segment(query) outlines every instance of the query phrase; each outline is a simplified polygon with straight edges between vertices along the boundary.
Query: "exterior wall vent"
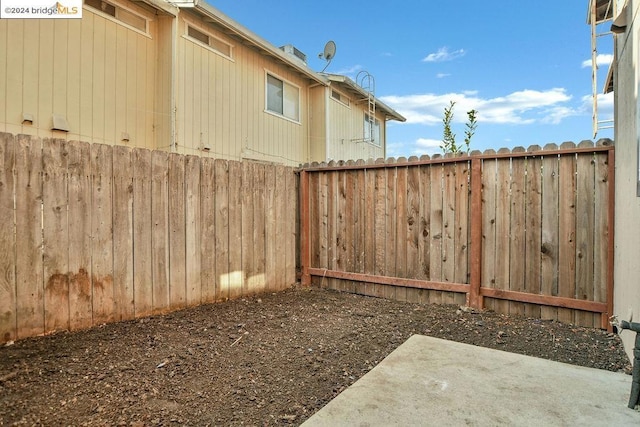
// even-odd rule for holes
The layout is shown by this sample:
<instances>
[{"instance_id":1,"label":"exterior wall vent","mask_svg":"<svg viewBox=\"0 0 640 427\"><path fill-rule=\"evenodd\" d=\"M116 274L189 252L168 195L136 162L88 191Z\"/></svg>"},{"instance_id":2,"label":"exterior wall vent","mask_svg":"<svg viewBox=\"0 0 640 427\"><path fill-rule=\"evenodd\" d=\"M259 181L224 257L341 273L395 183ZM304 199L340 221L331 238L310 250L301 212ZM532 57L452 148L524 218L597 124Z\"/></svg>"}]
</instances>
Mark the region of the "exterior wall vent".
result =
<instances>
[{"instance_id":1,"label":"exterior wall vent","mask_svg":"<svg viewBox=\"0 0 640 427\"><path fill-rule=\"evenodd\" d=\"M279 48L284 51L286 53L296 58L301 61L306 65L307 64L306 59L306 55L302 52L290 44L282 46Z\"/></svg>"}]
</instances>

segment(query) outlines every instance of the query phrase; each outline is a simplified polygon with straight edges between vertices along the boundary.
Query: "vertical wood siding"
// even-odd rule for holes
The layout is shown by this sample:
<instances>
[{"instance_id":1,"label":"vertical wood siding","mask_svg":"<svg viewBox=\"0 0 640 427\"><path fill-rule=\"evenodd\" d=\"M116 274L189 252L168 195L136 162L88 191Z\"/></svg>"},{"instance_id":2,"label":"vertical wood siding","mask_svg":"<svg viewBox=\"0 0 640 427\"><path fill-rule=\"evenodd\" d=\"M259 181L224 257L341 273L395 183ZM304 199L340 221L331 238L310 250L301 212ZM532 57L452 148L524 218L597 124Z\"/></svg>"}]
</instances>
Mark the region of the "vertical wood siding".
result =
<instances>
[{"instance_id":1,"label":"vertical wood siding","mask_svg":"<svg viewBox=\"0 0 640 427\"><path fill-rule=\"evenodd\" d=\"M154 148L157 133L153 127L161 120L155 112L158 87L157 83L158 23L156 16L128 1L126 6L149 19L149 34L145 35L84 8L82 20L0 20L0 53L0 69L7 70L0 75L0 131L21 134L112 144L121 143L123 133L128 133L131 146ZM51 131L53 113L65 117L69 125L69 132ZM23 124L23 113L33 114L34 124Z\"/></svg>"}]
</instances>

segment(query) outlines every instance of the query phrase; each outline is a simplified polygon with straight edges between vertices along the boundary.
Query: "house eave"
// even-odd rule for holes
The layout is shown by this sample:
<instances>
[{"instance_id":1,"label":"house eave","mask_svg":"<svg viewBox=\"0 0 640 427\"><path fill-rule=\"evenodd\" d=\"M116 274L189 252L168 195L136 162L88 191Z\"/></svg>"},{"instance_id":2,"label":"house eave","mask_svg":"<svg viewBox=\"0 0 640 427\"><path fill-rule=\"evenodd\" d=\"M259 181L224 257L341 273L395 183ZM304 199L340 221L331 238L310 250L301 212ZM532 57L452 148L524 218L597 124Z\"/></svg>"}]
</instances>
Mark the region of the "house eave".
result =
<instances>
[{"instance_id":1,"label":"house eave","mask_svg":"<svg viewBox=\"0 0 640 427\"><path fill-rule=\"evenodd\" d=\"M366 99L370 94L350 78L347 76L336 74L328 74L322 73L332 84L336 84L337 86L346 90L354 94L362 99ZM388 120L393 120L401 122L406 122L406 118L377 98L375 98L376 109L382 110Z\"/></svg>"},{"instance_id":2,"label":"house eave","mask_svg":"<svg viewBox=\"0 0 640 427\"><path fill-rule=\"evenodd\" d=\"M238 39L244 44L252 47L264 54L284 64L312 82L327 86L328 82L321 75L292 59L283 51L228 17L218 10L206 3L195 1L193 7L185 7L181 9L189 10L198 15L206 22L214 24L222 28L224 32Z\"/></svg>"}]
</instances>

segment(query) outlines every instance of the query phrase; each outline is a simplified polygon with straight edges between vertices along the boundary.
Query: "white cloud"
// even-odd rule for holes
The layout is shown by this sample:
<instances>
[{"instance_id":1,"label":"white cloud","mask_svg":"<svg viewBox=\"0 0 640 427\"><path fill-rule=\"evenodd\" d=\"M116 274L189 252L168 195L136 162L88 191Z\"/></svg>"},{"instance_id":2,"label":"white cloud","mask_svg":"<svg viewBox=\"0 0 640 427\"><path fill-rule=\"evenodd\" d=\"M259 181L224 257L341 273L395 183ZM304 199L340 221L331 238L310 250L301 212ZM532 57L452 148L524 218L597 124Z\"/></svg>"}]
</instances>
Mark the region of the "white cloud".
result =
<instances>
[{"instance_id":1,"label":"white cloud","mask_svg":"<svg viewBox=\"0 0 640 427\"><path fill-rule=\"evenodd\" d=\"M435 75L437 76L436 77L440 79L441 78L443 78L451 76L451 74L449 73L439 73Z\"/></svg>"},{"instance_id":2,"label":"white cloud","mask_svg":"<svg viewBox=\"0 0 640 427\"><path fill-rule=\"evenodd\" d=\"M476 91L467 91L458 93L436 94L421 94L401 96L383 96L382 100L407 118L407 123L430 125L441 124L444 108L452 101L456 102L454 109L454 122L463 122L467 121L466 112L473 109L478 110L478 122L502 124L560 123L562 119L578 113L569 106L565 105L571 98L562 87L542 91L526 89L495 98L481 98Z\"/></svg>"},{"instance_id":3,"label":"white cloud","mask_svg":"<svg viewBox=\"0 0 640 427\"><path fill-rule=\"evenodd\" d=\"M613 61L613 55L611 54L598 54L596 57L596 63L599 67L602 66L609 66ZM592 61L591 59L587 59L582 62L582 68L592 67Z\"/></svg>"},{"instance_id":4,"label":"white cloud","mask_svg":"<svg viewBox=\"0 0 640 427\"><path fill-rule=\"evenodd\" d=\"M597 94L598 116L598 121L607 120L613 120L613 114L614 101L613 92L605 94ZM587 112L591 113L593 108L593 99L592 95L586 95L581 98L583 112Z\"/></svg>"},{"instance_id":5,"label":"white cloud","mask_svg":"<svg viewBox=\"0 0 640 427\"><path fill-rule=\"evenodd\" d=\"M461 49L450 52L447 47L440 47L437 52L431 53L421 60L424 62L439 62L450 61L457 58L464 56L467 52L463 49Z\"/></svg>"}]
</instances>

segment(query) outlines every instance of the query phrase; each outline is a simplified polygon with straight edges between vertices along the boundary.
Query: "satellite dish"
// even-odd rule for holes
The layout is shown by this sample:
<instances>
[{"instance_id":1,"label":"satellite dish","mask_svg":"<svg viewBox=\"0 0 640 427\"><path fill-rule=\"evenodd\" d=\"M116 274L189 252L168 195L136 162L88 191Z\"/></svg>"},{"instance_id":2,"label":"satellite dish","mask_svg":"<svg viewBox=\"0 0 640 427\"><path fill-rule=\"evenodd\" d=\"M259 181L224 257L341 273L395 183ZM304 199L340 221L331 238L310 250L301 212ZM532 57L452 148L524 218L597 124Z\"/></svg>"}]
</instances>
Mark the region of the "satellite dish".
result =
<instances>
[{"instance_id":1,"label":"satellite dish","mask_svg":"<svg viewBox=\"0 0 640 427\"><path fill-rule=\"evenodd\" d=\"M330 40L325 45L323 53L319 54L319 57L327 61L326 65L321 72L324 72L334 57L336 52L336 46L335 42Z\"/></svg>"},{"instance_id":2,"label":"satellite dish","mask_svg":"<svg viewBox=\"0 0 640 427\"><path fill-rule=\"evenodd\" d=\"M323 58L328 61L329 61L335 56L336 50L336 46L335 42L330 40L326 43L323 54Z\"/></svg>"}]
</instances>

